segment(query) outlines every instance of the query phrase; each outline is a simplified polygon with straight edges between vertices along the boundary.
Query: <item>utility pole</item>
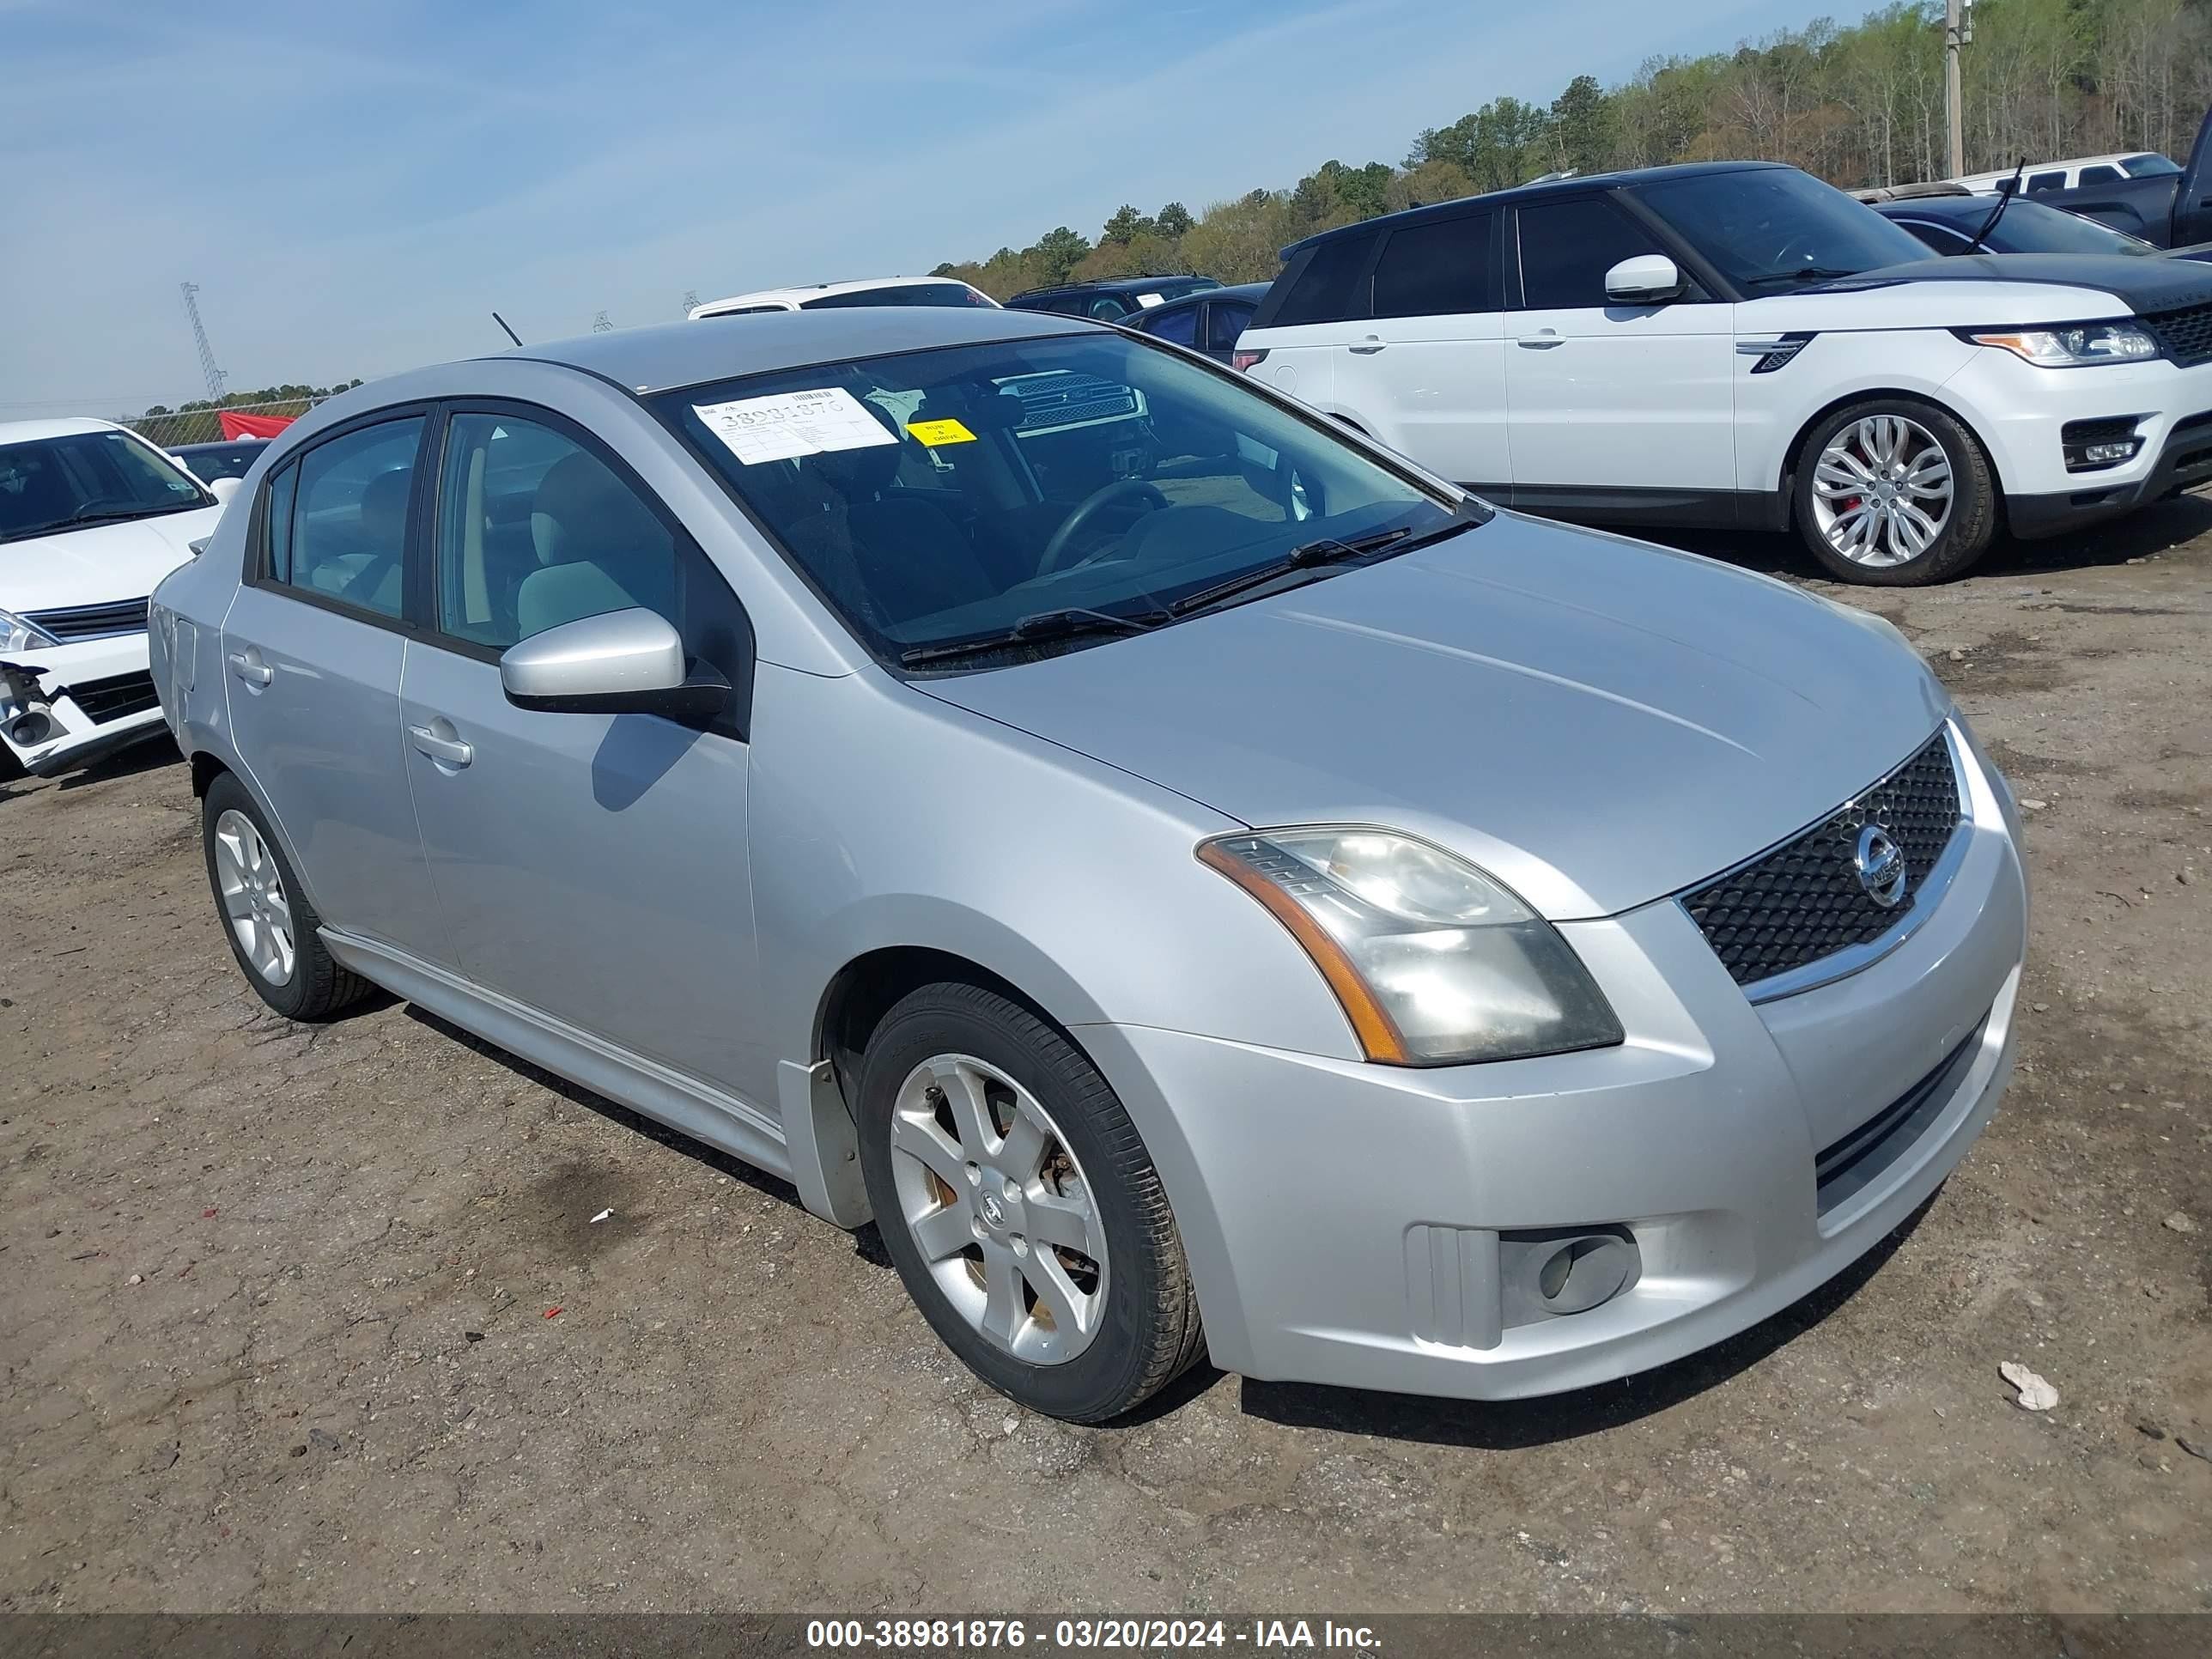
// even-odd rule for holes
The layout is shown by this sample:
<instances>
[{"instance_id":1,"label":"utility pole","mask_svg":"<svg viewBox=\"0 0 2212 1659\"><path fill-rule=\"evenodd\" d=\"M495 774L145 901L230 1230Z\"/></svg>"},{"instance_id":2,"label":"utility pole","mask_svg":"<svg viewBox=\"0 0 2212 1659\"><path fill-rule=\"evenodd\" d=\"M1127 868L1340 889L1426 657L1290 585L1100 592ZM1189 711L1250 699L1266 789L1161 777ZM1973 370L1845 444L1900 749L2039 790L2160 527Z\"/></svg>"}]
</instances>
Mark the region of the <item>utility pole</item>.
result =
<instances>
[{"instance_id":1,"label":"utility pole","mask_svg":"<svg viewBox=\"0 0 2212 1659\"><path fill-rule=\"evenodd\" d=\"M612 331L613 327L606 310L602 309L597 313L592 325L592 331L599 332Z\"/></svg>"},{"instance_id":2,"label":"utility pole","mask_svg":"<svg viewBox=\"0 0 2212 1659\"><path fill-rule=\"evenodd\" d=\"M690 313L701 303L696 289L686 289L683 296L682 306L682 314L688 319Z\"/></svg>"},{"instance_id":3,"label":"utility pole","mask_svg":"<svg viewBox=\"0 0 2212 1659\"><path fill-rule=\"evenodd\" d=\"M180 287L194 335L201 367L211 401L220 403L225 394L227 376L217 366L197 306L195 296L199 290L198 284L186 281Z\"/></svg>"},{"instance_id":4,"label":"utility pole","mask_svg":"<svg viewBox=\"0 0 2212 1659\"><path fill-rule=\"evenodd\" d=\"M1947 129L1947 176L1955 179L1965 173L1960 64L1960 48L1972 39L1971 0L1946 0L1944 37Z\"/></svg>"}]
</instances>

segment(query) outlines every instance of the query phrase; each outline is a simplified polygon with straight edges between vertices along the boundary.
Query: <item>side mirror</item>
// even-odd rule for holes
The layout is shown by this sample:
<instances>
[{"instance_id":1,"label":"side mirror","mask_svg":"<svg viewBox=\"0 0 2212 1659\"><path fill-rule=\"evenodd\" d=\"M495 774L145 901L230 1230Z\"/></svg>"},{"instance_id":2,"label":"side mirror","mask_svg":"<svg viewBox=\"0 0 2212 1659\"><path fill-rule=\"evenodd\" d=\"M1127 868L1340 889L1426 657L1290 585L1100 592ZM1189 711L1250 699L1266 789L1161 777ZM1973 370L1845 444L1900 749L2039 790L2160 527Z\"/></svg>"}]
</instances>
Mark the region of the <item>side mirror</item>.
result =
<instances>
[{"instance_id":1,"label":"side mirror","mask_svg":"<svg viewBox=\"0 0 2212 1659\"><path fill-rule=\"evenodd\" d=\"M500 659L501 684L508 701L521 708L556 713L642 713L684 721L708 720L724 712L732 689L722 675L706 665L688 673L682 638L665 619L644 608L629 608L579 619L546 629L509 647Z\"/></svg>"},{"instance_id":2,"label":"side mirror","mask_svg":"<svg viewBox=\"0 0 2212 1659\"><path fill-rule=\"evenodd\" d=\"M1606 275L1606 292L1612 301L1628 305L1651 305L1679 299L1685 291L1685 280L1674 261L1662 254L1647 254L1630 258L1613 266Z\"/></svg>"},{"instance_id":3,"label":"side mirror","mask_svg":"<svg viewBox=\"0 0 2212 1659\"><path fill-rule=\"evenodd\" d=\"M210 493L215 496L218 503L226 504L240 491L241 479L226 477L216 479L206 485Z\"/></svg>"}]
</instances>

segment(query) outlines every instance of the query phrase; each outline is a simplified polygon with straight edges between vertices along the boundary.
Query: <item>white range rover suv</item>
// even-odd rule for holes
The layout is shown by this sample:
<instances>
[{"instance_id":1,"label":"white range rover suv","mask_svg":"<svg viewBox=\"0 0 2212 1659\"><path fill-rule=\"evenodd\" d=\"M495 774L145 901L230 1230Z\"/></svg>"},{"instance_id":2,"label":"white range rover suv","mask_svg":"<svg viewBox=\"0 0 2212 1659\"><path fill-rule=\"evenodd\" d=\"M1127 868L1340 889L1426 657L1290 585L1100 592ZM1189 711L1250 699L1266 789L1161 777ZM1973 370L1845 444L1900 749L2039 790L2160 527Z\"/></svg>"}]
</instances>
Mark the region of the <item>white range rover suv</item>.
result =
<instances>
[{"instance_id":1,"label":"white range rover suv","mask_svg":"<svg viewBox=\"0 0 2212 1659\"><path fill-rule=\"evenodd\" d=\"M148 599L159 580L192 556L193 543L212 533L234 481L212 492L163 452L121 427L97 419L72 418L0 424L0 776L22 770L45 776L80 766L139 739L167 735L148 665Z\"/></svg>"},{"instance_id":2,"label":"white range rover suv","mask_svg":"<svg viewBox=\"0 0 2212 1659\"><path fill-rule=\"evenodd\" d=\"M1901 227L1801 171L1771 163L1713 163L1594 175L1420 208L1322 234L1285 250L1285 265L1237 345L1236 364L1479 494L1510 507L1597 523L1796 529L1825 567L1848 581L1914 585L1957 575L1982 554L2002 524L2022 538L2057 533L2212 478L2212 269L2193 261L2036 255L1934 257Z\"/></svg>"}]
</instances>

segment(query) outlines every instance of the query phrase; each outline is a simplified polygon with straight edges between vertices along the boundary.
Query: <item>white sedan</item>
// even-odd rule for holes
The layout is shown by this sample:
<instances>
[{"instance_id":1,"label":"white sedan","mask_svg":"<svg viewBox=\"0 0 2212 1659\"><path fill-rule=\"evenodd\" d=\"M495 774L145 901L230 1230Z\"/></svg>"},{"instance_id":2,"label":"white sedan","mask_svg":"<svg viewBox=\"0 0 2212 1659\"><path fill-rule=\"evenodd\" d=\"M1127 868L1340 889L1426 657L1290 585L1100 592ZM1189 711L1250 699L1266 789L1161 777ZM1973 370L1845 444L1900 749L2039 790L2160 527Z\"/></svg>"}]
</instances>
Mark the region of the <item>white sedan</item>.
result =
<instances>
[{"instance_id":1,"label":"white sedan","mask_svg":"<svg viewBox=\"0 0 2212 1659\"><path fill-rule=\"evenodd\" d=\"M125 428L101 420L73 418L0 424L0 775L17 769L49 776L165 730L148 667L147 606L155 583L193 556L193 544L212 532L228 495L204 487L161 451Z\"/></svg>"}]
</instances>

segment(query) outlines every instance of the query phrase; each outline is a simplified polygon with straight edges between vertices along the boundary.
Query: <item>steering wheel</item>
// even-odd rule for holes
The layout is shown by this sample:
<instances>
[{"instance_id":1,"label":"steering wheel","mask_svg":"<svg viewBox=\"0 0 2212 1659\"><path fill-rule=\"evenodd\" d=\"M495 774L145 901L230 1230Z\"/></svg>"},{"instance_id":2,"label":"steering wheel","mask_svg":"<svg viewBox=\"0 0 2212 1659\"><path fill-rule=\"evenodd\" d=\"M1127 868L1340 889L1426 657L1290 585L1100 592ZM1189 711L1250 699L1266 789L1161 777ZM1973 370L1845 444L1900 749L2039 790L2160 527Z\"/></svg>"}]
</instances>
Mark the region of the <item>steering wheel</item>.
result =
<instances>
[{"instance_id":1,"label":"steering wheel","mask_svg":"<svg viewBox=\"0 0 2212 1659\"><path fill-rule=\"evenodd\" d=\"M1164 494L1148 480L1122 479L1108 484L1091 493L1078 504L1046 544L1039 562L1038 575L1050 574L1059 570L1077 536L1109 504L1125 499L1145 499L1152 510L1164 509L1171 505Z\"/></svg>"}]
</instances>

